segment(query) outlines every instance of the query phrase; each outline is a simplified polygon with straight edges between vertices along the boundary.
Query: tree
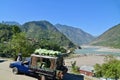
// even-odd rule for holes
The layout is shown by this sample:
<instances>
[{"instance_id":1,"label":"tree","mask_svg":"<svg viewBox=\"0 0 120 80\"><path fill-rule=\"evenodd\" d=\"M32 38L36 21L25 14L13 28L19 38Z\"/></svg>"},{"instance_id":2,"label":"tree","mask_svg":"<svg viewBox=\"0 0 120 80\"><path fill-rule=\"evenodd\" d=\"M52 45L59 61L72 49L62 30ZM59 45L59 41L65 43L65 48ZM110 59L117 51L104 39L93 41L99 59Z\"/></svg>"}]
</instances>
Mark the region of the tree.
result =
<instances>
[{"instance_id":1,"label":"tree","mask_svg":"<svg viewBox=\"0 0 120 80\"><path fill-rule=\"evenodd\" d=\"M12 33L14 34L22 32L21 31L21 30L18 26L14 25L12 27Z\"/></svg>"},{"instance_id":2,"label":"tree","mask_svg":"<svg viewBox=\"0 0 120 80\"><path fill-rule=\"evenodd\" d=\"M28 56L32 53L34 52L34 48L30 42L28 40L25 35L25 33L16 33L16 34L12 36L12 38L9 43L9 47L10 47L14 56L15 56L20 52L21 52L23 56Z\"/></svg>"},{"instance_id":3,"label":"tree","mask_svg":"<svg viewBox=\"0 0 120 80\"><path fill-rule=\"evenodd\" d=\"M11 43L9 41L11 40L12 36L16 34L21 32L20 28L19 27L14 25L10 25L0 24L0 51L2 55L6 55L4 57L10 56L8 57L12 56L9 54L12 53L11 50L12 52L11 47L9 44Z\"/></svg>"},{"instance_id":4,"label":"tree","mask_svg":"<svg viewBox=\"0 0 120 80\"><path fill-rule=\"evenodd\" d=\"M117 80L120 76L120 69L119 71L120 67L120 61L118 60L112 60L102 65L102 68L104 72L103 75L104 73L104 77L109 78L111 78ZM118 67L118 65L119 65L119 66Z\"/></svg>"},{"instance_id":5,"label":"tree","mask_svg":"<svg viewBox=\"0 0 120 80\"><path fill-rule=\"evenodd\" d=\"M104 62L101 66L98 64L96 64L94 68L95 68L95 73L97 76L95 77L100 77L111 78L117 80L118 80L119 77L120 79L120 60L118 60L113 56L109 55L105 57L105 64Z\"/></svg>"},{"instance_id":6,"label":"tree","mask_svg":"<svg viewBox=\"0 0 120 80\"><path fill-rule=\"evenodd\" d=\"M102 68L101 70L102 66L100 64L96 64L94 67L95 72L95 76L98 77L102 77Z\"/></svg>"}]
</instances>

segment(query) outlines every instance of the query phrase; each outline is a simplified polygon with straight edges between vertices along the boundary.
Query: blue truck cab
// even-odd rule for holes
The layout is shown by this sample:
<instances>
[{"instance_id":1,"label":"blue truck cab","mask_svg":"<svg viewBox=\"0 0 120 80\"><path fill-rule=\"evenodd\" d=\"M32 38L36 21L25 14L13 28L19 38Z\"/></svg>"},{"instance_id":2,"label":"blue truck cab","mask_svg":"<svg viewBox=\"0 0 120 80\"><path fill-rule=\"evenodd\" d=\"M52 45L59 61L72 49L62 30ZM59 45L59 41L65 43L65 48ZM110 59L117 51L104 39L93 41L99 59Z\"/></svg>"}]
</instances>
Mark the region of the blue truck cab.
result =
<instances>
[{"instance_id":1,"label":"blue truck cab","mask_svg":"<svg viewBox=\"0 0 120 80\"><path fill-rule=\"evenodd\" d=\"M12 68L12 72L15 74L22 73L27 74L31 74L31 71L30 73L29 69L31 58L27 58L23 61L17 61L10 63L9 67Z\"/></svg>"}]
</instances>

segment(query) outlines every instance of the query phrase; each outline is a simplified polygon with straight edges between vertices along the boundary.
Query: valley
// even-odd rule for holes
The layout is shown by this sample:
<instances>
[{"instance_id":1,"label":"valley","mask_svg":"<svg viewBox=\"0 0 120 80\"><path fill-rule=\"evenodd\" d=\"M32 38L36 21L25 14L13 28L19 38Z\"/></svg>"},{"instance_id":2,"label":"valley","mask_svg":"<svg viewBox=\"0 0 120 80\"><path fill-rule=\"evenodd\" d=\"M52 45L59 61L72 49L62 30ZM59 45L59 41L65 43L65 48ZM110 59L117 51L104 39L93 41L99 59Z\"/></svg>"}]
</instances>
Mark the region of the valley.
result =
<instances>
[{"instance_id":1,"label":"valley","mask_svg":"<svg viewBox=\"0 0 120 80\"><path fill-rule=\"evenodd\" d=\"M75 52L77 53L75 54L71 57L67 59L66 60L66 65L70 66L71 65L71 61L76 61L76 65L79 66L79 67L84 65L93 66L98 63L99 64L103 64L105 59L105 56L108 55L112 55L116 56L116 58L120 60L120 49L111 48L107 47L97 46L84 45L83 47L82 45L82 49L77 49Z\"/></svg>"}]
</instances>

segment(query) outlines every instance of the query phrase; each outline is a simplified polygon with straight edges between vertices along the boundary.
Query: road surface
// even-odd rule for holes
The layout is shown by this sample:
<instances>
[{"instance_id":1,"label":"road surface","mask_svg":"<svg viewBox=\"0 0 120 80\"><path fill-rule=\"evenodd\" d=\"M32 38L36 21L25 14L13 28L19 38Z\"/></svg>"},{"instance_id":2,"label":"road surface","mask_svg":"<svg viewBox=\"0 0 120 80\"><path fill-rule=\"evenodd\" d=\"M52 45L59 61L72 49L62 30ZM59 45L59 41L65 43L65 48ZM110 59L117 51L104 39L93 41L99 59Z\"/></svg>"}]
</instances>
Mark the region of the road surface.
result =
<instances>
[{"instance_id":1,"label":"road surface","mask_svg":"<svg viewBox=\"0 0 120 80\"><path fill-rule=\"evenodd\" d=\"M28 76L27 76L23 74L18 75L14 75L12 72L12 70L13 69L9 68L10 61L11 62L13 61L11 60L4 59L4 60L0 58L0 80L38 80L32 77Z\"/></svg>"}]
</instances>

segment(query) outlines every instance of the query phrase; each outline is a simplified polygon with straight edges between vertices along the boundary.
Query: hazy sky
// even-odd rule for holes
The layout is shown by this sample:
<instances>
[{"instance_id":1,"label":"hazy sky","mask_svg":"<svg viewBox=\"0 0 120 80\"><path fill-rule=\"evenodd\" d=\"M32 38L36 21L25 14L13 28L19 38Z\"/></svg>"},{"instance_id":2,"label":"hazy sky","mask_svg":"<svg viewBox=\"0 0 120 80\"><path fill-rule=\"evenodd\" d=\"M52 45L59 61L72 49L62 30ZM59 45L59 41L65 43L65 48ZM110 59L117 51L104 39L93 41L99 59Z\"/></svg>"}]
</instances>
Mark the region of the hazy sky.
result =
<instances>
[{"instance_id":1,"label":"hazy sky","mask_svg":"<svg viewBox=\"0 0 120 80\"><path fill-rule=\"evenodd\" d=\"M59 23L61 24L65 24L71 26L78 27L87 32L91 34L96 36L101 34L113 26L119 24L120 22L120 0L0 0L0 22L5 21L16 21L22 24L29 21L47 20L52 23L55 24Z\"/></svg>"}]
</instances>

